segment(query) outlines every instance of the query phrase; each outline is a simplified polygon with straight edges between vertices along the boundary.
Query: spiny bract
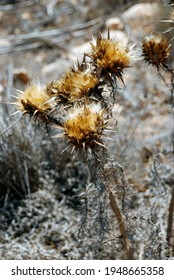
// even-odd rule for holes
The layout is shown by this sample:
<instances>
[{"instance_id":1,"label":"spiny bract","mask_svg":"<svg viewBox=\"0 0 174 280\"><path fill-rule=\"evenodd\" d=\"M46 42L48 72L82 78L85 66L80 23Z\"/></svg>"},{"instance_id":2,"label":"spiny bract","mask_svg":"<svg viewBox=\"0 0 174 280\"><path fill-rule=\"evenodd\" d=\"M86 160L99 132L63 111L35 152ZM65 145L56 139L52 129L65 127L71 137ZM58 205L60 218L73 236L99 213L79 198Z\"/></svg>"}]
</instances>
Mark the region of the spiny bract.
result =
<instances>
[{"instance_id":1,"label":"spiny bract","mask_svg":"<svg viewBox=\"0 0 174 280\"><path fill-rule=\"evenodd\" d=\"M75 107L68 112L68 115L65 121L63 126L64 130L64 134L67 138L69 142L73 144L76 148L82 147L86 149L88 148L92 148L97 145L102 145L102 132L106 125L106 123L104 120L104 109L102 109L100 103L90 103L92 104L81 107Z\"/></svg>"},{"instance_id":2,"label":"spiny bract","mask_svg":"<svg viewBox=\"0 0 174 280\"><path fill-rule=\"evenodd\" d=\"M169 41L165 37L158 33L154 33L156 34L150 34L149 36L145 36L143 39L142 44L142 55L145 61L157 67L158 68L163 66L164 68L168 60L170 53L170 46Z\"/></svg>"},{"instance_id":3,"label":"spiny bract","mask_svg":"<svg viewBox=\"0 0 174 280\"><path fill-rule=\"evenodd\" d=\"M119 79L123 80L123 70L130 65L131 59L130 51L128 47L126 46L121 45L118 41L108 38L103 38L100 34L97 38L97 39L95 44L91 43L92 51L89 55L93 60L95 66L98 70L103 72L103 74L107 73L111 73L116 75L116 77L121 78Z\"/></svg>"},{"instance_id":4,"label":"spiny bract","mask_svg":"<svg viewBox=\"0 0 174 280\"><path fill-rule=\"evenodd\" d=\"M49 96L46 91L43 90L40 86L41 85L30 85L23 93L22 91L18 91L20 94L16 103L18 110L23 112L24 113L34 114L34 113L38 112L43 113L43 112L51 109L54 108L55 104L54 99Z\"/></svg>"},{"instance_id":5,"label":"spiny bract","mask_svg":"<svg viewBox=\"0 0 174 280\"><path fill-rule=\"evenodd\" d=\"M78 101L79 99L83 98L88 94L90 90L95 88L98 84L99 83L99 79L97 77L94 73L91 73L90 69L87 69L83 71L79 69L75 70L71 68L70 70L66 72L64 76L63 76L58 80L54 82L47 84L47 92L52 94L55 95L58 101L63 103L70 102Z\"/></svg>"}]
</instances>

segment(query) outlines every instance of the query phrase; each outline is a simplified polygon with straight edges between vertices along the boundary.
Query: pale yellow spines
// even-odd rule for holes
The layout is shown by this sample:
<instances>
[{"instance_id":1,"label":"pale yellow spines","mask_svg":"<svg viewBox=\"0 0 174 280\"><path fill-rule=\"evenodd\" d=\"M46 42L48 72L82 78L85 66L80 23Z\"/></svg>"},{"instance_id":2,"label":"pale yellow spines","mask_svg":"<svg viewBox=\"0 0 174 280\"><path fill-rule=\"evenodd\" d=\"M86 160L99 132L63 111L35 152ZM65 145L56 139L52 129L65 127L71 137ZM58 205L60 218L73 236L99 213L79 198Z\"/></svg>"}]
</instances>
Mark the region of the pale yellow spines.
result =
<instances>
[{"instance_id":1,"label":"pale yellow spines","mask_svg":"<svg viewBox=\"0 0 174 280\"><path fill-rule=\"evenodd\" d=\"M101 107L100 103L90 103L92 104L86 106L80 107L75 107L70 110L66 119L63 126L64 130L64 134L65 136L68 140L68 142L72 143L76 148L83 147L86 149L88 148L92 148L97 145L102 145L102 132L106 125L104 119L104 111Z\"/></svg>"},{"instance_id":2,"label":"pale yellow spines","mask_svg":"<svg viewBox=\"0 0 174 280\"><path fill-rule=\"evenodd\" d=\"M98 70L103 72L104 73L110 73L114 74L119 78L123 80L123 71L126 67L130 66L131 60L130 50L129 50L128 46L123 46L119 41L108 38L104 38L103 39L101 35L99 35L95 43L91 43L92 51L89 55L93 60L95 66Z\"/></svg>"},{"instance_id":3,"label":"pale yellow spines","mask_svg":"<svg viewBox=\"0 0 174 280\"><path fill-rule=\"evenodd\" d=\"M20 94L18 98L16 103L17 107L18 110L24 113L27 113L32 114L36 112L38 112L43 113L43 112L51 109L54 108L55 104L54 100L50 96L47 92L40 87L40 85L31 85L24 91L17 91L21 93Z\"/></svg>"},{"instance_id":4,"label":"pale yellow spines","mask_svg":"<svg viewBox=\"0 0 174 280\"><path fill-rule=\"evenodd\" d=\"M166 38L162 35L158 33L154 33L144 37L142 41L142 55L145 61L157 67L157 68L161 67L165 67L165 66L168 61L168 60L170 53L170 44L167 38Z\"/></svg>"},{"instance_id":5,"label":"pale yellow spines","mask_svg":"<svg viewBox=\"0 0 174 280\"><path fill-rule=\"evenodd\" d=\"M95 88L98 85L99 81L97 77L94 73L91 73L90 69L87 69L83 71L79 69L75 70L71 68L70 70L66 72L64 76L63 76L58 80L54 82L47 84L47 92L56 96L58 102L66 103L67 102L73 102L77 101L82 98L83 98L88 94L90 90Z\"/></svg>"}]
</instances>

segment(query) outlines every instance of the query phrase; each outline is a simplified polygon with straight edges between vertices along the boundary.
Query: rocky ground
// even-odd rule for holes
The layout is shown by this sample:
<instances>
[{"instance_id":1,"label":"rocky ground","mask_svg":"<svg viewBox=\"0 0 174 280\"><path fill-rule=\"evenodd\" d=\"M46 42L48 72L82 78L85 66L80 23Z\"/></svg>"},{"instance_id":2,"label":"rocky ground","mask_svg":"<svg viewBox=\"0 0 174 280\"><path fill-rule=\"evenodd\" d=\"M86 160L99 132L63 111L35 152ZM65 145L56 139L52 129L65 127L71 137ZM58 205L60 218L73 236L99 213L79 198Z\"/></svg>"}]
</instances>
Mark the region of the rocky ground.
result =
<instances>
[{"instance_id":1,"label":"rocky ground","mask_svg":"<svg viewBox=\"0 0 174 280\"><path fill-rule=\"evenodd\" d=\"M14 102L15 89L24 90L29 83L36 83L38 79L43 85L54 80L83 57L83 53L90 51L90 41L100 32L104 35L110 30L111 37L131 46L135 44L134 48L140 58L142 35L152 31L165 31L168 25L159 21L167 16L169 9L166 1L116 1L87 1L39 1L30 0L26 1L4 1L0 5L0 100L1 104L0 131L0 259L125 259L129 257L125 248L118 218L116 219L110 205L107 193L94 185L90 180L88 168L83 155L71 154L69 150L60 155L65 146L64 140L52 140L44 127L36 127L26 118L22 118L18 115L12 115L15 111L15 106L5 102ZM166 73L158 72L140 59L124 72L124 85L120 82L110 125L115 132L110 132L111 140L107 144L109 158L105 165L111 188L114 194L125 222L127 236L131 247L131 259L170 259L174 257L174 243L172 233L174 225L172 211L172 190L174 183L174 160L172 150L173 117L171 112L170 95L170 78ZM173 36L170 31L167 36ZM171 66L174 58L171 56Z\"/></svg>"}]
</instances>

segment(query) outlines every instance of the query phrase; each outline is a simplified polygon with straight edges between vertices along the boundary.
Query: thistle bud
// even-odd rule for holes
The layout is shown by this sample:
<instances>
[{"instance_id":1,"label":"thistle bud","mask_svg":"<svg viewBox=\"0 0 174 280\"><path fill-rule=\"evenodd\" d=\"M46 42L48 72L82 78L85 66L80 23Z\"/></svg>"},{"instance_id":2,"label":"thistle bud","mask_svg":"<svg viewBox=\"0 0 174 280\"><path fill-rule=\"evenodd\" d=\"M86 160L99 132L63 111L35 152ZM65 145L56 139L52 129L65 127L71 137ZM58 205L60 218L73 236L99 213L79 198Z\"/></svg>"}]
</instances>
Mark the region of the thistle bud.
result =
<instances>
[{"instance_id":1,"label":"thistle bud","mask_svg":"<svg viewBox=\"0 0 174 280\"><path fill-rule=\"evenodd\" d=\"M17 91L21 94L20 95L17 100L16 104L19 111L30 114L31 116L38 113L43 113L50 110L54 108L55 104L54 99L49 96L51 95L48 95L46 91L45 91L38 85L31 85L23 92L21 91Z\"/></svg>"},{"instance_id":2,"label":"thistle bud","mask_svg":"<svg viewBox=\"0 0 174 280\"><path fill-rule=\"evenodd\" d=\"M119 79L123 80L123 70L130 65L131 60L130 51L128 47L127 46L123 46L117 41L109 38L109 33L108 35L108 39L104 38L103 39L101 35L98 36L96 41L94 45L91 42L92 51L90 55L89 55L93 60L95 67L104 74L108 73L115 74Z\"/></svg>"},{"instance_id":3,"label":"thistle bud","mask_svg":"<svg viewBox=\"0 0 174 280\"><path fill-rule=\"evenodd\" d=\"M144 58L145 61L153 65L159 69L159 67L165 67L166 64L168 60L170 53L170 45L168 40L160 34L159 33L155 33L145 37L144 38L142 42L142 54Z\"/></svg>"},{"instance_id":4,"label":"thistle bud","mask_svg":"<svg viewBox=\"0 0 174 280\"><path fill-rule=\"evenodd\" d=\"M58 101L63 103L72 102L76 101L82 98L89 93L89 91L93 89L98 85L99 81L97 77L94 73L91 73L90 69L82 70L79 69L75 70L71 68L67 73L58 80L49 84L47 84L47 93L55 95Z\"/></svg>"},{"instance_id":5,"label":"thistle bud","mask_svg":"<svg viewBox=\"0 0 174 280\"><path fill-rule=\"evenodd\" d=\"M102 132L106 125L106 123L104 120L104 111L101 107L100 103L90 103L92 104L81 107L73 107L68 113L68 115L64 123L63 127L64 131L64 136L69 140L67 141L73 144L75 148L85 148L85 150L94 148L97 145L103 145L102 142Z\"/></svg>"}]
</instances>

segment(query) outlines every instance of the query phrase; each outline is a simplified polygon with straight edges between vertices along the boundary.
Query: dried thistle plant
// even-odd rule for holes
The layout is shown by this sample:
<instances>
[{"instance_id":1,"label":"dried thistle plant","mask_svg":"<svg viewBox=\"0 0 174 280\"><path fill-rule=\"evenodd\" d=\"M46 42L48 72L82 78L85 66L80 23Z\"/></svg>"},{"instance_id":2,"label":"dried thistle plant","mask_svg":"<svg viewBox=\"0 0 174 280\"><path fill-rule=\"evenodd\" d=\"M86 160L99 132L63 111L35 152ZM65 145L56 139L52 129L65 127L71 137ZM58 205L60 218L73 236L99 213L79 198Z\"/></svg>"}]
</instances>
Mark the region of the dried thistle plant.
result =
<instances>
[{"instance_id":1,"label":"dried thistle plant","mask_svg":"<svg viewBox=\"0 0 174 280\"><path fill-rule=\"evenodd\" d=\"M124 85L124 73L125 69L131 66L132 61L135 57L131 47L124 45L119 41L111 38L108 31L108 38L103 38L100 33L93 44L91 42L91 52L84 56L82 63L78 63L75 69L71 68L57 80L47 84L45 89L34 85L22 92L15 103L17 110L34 118L41 122L53 127L56 132L59 128L61 132L52 137L65 139L68 145L62 152L68 149L72 145L72 152L76 150L83 155L89 171L90 175L89 179L100 192L101 197L106 197L102 194L106 194L113 214L117 221L120 234L124 248L124 252L127 258L133 258L133 254L132 245L128 234L126 217L123 210L124 202L118 203L119 199L113 192L111 179L105 173L109 173L105 163L110 163L107 147L105 131L108 122L112 115L113 104L108 95L104 93L106 89L110 94L116 91L117 83L119 79ZM172 73L169 69L168 65L170 54L170 41L158 32L144 37L142 41L142 54L144 61L152 65L159 71L162 69ZM128 187L127 182L122 174L122 189ZM91 59L88 64L85 59L86 55ZM172 12L169 19L173 22L173 14ZM116 168L115 172L119 171Z\"/></svg>"},{"instance_id":2,"label":"dried thistle plant","mask_svg":"<svg viewBox=\"0 0 174 280\"><path fill-rule=\"evenodd\" d=\"M170 52L170 44L167 38L165 38L162 34L158 33L153 33L155 34L151 34L144 37L142 41L142 55L144 59L147 63L151 64L157 68L158 70L161 68L165 69L167 67L167 63L169 58Z\"/></svg>"},{"instance_id":3,"label":"dried thistle plant","mask_svg":"<svg viewBox=\"0 0 174 280\"><path fill-rule=\"evenodd\" d=\"M163 34L158 33L154 33L144 37L142 41L142 55L145 61L155 67L163 80L168 87L164 75L161 74L160 69L164 70L169 75L170 81L170 91L171 95L169 103L170 105L170 109L169 111L172 115L173 123L174 121L174 71L172 63L170 60L172 53L173 33L171 40L167 39ZM168 221L166 239L167 244L169 249L169 257L173 255L173 249L174 245L173 240L173 233L174 222L173 224L174 216L174 190L172 185L171 192L171 196L168 208ZM172 32L174 28L173 23L174 25L174 10L173 8L174 2L170 0L169 4L170 10L169 15L167 20L162 20L162 22L172 23L172 27L163 32L168 33ZM172 148L170 152L173 157L174 153L174 129L171 134L171 144ZM159 182L162 181L159 175L158 176ZM167 188L165 184L162 186L166 189Z\"/></svg>"},{"instance_id":4,"label":"dried thistle plant","mask_svg":"<svg viewBox=\"0 0 174 280\"><path fill-rule=\"evenodd\" d=\"M42 87L35 85L30 85L23 93L22 91L18 91L20 94L16 103L18 110L22 111L24 115L26 113L33 115L34 113L34 115L38 113L43 113L43 112L51 110L54 106L54 100L52 100L50 96L47 93L47 92L40 88Z\"/></svg>"},{"instance_id":5,"label":"dried thistle plant","mask_svg":"<svg viewBox=\"0 0 174 280\"><path fill-rule=\"evenodd\" d=\"M84 54L84 58L76 67L70 68L56 80L47 83L45 87L37 85L31 85L25 91L20 91L14 104L23 117L29 116L29 119L40 126L51 128L51 134L55 145L47 150L44 143L46 139L38 141L42 146L42 153L38 150L38 154L30 148L31 138L27 139L24 149L17 145L16 134L6 134L1 142L2 148L6 143L7 158L0 150L1 164L1 174L0 185L4 188L5 206L12 188L16 192L22 185L23 193L27 194L38 188L39 177L54 175L54 180L60 188L60 194L56 194L55 200L52 200L51 187L46 179L47 192L38 192L25 201L25 207L20 207L16 213L15 228L21 222L20 232L25 233L25 229L38 225L42 228L46 240L44 246L49 244L52 252L57 247L56 255L62 251L63 258L108 258L115 259L136 258L140 259L172 257L174 248L173 231L174 189L165 184L160 169L154 171L152 180L144 186L144 181L140 182L147 191L140 192L130 186L127 181L122 164L111 160L112 154L107 151L107 147L112 148L117 156L117 161L121 162L128 151L132 156L131 141L137 145L136 141L132 141L133 121L137 120L136 112L127 115L124 129L128 140L123 135L123 130L119 130L123 141L119 147L123 150L124 156L116 150L117 144L108 145L109 121L115 114L115 109L121 100L123 108L126 112L127 104L120 97L115 95L117 88L117 83L122 86L130 81L130 76L125 77L125 72L132 64L134 57L133 49L116 38L105 37L99 34L91 45L91 52ZM153 67L168 85L169 73L171 78L171 96L173 96L174 86L174 77L172 67L172 48L173 41L165 37L173 37L174 10L174 1L170 1L169 13L167 21L170 29L166 30L167 35L158 33L151 33L144 37L142 41L144 61ZM71 245L68 239L67 230L68 222L73 243L79 217L84 221L80 221L82 247ZM74 222L72 218L72 211L68 212L65 205L62 196L66 196L66 204L72 203L78 217ZM26 138L25 132L26 122L17 132L24 143ZM139 161L135 164L134 160L129 155L131 170L126 165L126 171L134 171L134 166L142 165ZM138 81L142 71L135 79L139 87L144 87L144 81ZM77 157L83 159L83 166L80 160L78 169L73 160ZM39 209L40 216L35 220L32 209ZM62 246L62 240L60 228L65 228L65 237ZM174 112L174 99L171 99L170 111ZM156 101L161 94L155 91L153 97ZM39 172L35 177L32 167ZM34 252L36 240L31 243ZM45 252L37 257L47 257ZM138 73L133 70L131 78ZM38 168L37 162L45 165ZM68 254L66 249L72 250L72 254ZM83 206L78 204L82 197ZM167 256L167 246L171 250ZM112 95L118 104L113 103ZM141 107L134 105L139 112ZM38 235L43 244L44 238ZM57 209L61 210L61 206L65 208L57 213ZM61 221L57 216L61 212ZM134 100L139 105L139 98ZM138 66L142 69L145 63ZM62 151L60 157L57 150ZM136 97L133 91L131 97ZM38 196L38 201L32 198ZM54 232L51 228L51 223L54 227ZM37 160L32 157L33 152ZM31 230L37 234L38 230ZM152 157L154 151L150 150ZM52 190L57 190L54 185ZM47 221L42 224L42 219ZM8 176L3 178L7 172ZM29 243L32 238L30 234ZM36 132L32 128L32 133ZM71 202L68 201L71 196ZM130 176L134 176L131 172ZM48 220L44 219L48 216Z\"/></svg>"},{"instance_id":6,"label":"dried thistle plant","mask_svg":"<svg viewBox=\"0 0 174 280\"><path fill-rule=\"evenodd\" d=\"M92 72L91 72L89 67L84 70L79 69L75 70L71 68L71 69L66 72L65 75L58 79L57 81L53 82L47 84L47 88L46 91L56 97L58 103L64 103L62 104L71 103L77 101L80 99L84 98L85 96L90 94L90 91L95 90L99 83L99 80L97 76Z\"/></svg>"},{"instance_id":7,"label":"dried thistle plant","mask_svg":"<svg viewBox=\"0 0 174 280\"><path fill-rule=\"evenodd\" d=\"M14 103L17 108L17 112L21 111L23 115L28 114L32 119L37 120L40 124L45 123L48 127L53 125L53 129L58 129L61 131L53 138L63 138L67 141L67 145L63 152L70 146L72 146L72 152L76 150L84 153L84 158L88 165L91 179L94 183L94 178L96 178L95 183L95 188L100 188L102 193L106 193L108 197L110 208L113 212L114 216L118 223L120 231L123 236L123 242L127 258L130 258L130 243L127 236L126 229L126 223L113 193L109 186L109 182L103 175L106 171L104 165L110 158L106 151L107 149L106 141L108 136L105 130L110 119L112 115L113 104L111 104L110 97L105 95L106 87L110 92L110 85L116 91L116 83L111 83L117 79L124 81L123 74L124 69L130 66L131 60L131 52L127 46L124 46L119 42L110 38L103 39L100 34L97 38L96 45L92 45L92 51L89 55L91 59L90 63L86 63L85 54L82 63L78 63L75 69L71 68L62 76L57 81L53 81L47 84L45 89L35 85L31 86L23 92L19 91L19 95Z\"/></svg>"},{"instance_id":8,"label":"dried thistle plant","mask_svg":"<svg viewBox=\"0 0 174 280\"><path fill-rule=\"evenodd\" d=\"M104 128L106 127L106 122L104 119L104 109L102 109L100 103L95 103L93 102L88 105L79 107L75 106L70 110L69 111L62 128L64 132L62 136L62 134L58 134L58 137L63 136L67 137L67 142L72 144L73 146L73 150L76 149L83 148L85 151L93 149L96 145L100 145L103 146L102 136Z\"/></svg>"},{"instance_id":9,"label":"dried thistle plant","mask_svg":"<svg viewBox=\"0 0 174 280\"><path fill-rule=\"evenodd\" d=\"M87 54L92 58L92 63L94 66L96 71L100 73L101 73L101 75L107 78L109 76L107 75L112 75L124 82L123 75L123 73L124 69L130 66L132 57L131 50L128 46L124 46L123 44L116 40L110 38L109 31L108 34L108 38L104 38L99 34L95 42L90 44L92 49L91 54Z\"/></svg>"}]
</instances>

